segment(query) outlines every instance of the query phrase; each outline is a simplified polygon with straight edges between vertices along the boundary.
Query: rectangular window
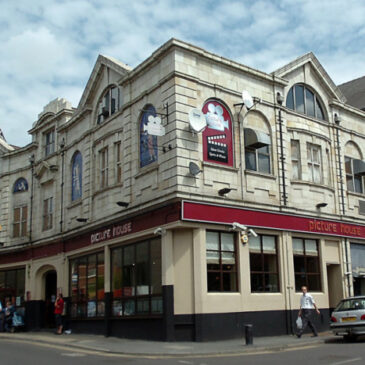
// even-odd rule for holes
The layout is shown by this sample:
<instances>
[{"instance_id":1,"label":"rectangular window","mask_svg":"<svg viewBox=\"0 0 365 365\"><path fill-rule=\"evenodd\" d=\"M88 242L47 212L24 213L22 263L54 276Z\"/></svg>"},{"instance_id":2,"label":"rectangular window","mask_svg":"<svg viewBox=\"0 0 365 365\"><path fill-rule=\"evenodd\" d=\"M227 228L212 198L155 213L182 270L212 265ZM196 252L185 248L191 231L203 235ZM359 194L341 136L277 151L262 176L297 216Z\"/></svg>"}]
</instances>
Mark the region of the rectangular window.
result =
<instances>
[{"instance_id":1,"label":"rectangular window","mask_svg":"<svg viewBox=\"0 0 365 365\"><path fill-rule=\"evenodd\" d=\"M363 194L364 189L363 191L364 182L363 177L360 175L354 174L353 163L354 159L349 157L345 156L345 163L346 179L348 192L349 191Z\"/></svg>"},{"instance_id":2,"label":"rectangular window","mask_svg":"<svg viewBox=\"0 0 365 365\"><path fill-rule=\"evenodd\" d=\"M24 207L20 207L14 208L13 221L13 237L15 238L19 237L23 237L27 235L27 219L28 213L27 206L22 206Z\"/></svg>"},{"instance_id":3,"label":"rectangular window","mask_svg":"<svg viewBox=\"0 0 365 365\"><path fill-rule=\"evenodd\" d=\"M265 146L256 149L251 147L245 147L245 161L246 169L249 170L256 171L264 173L270 173L271 167L270 146Z\"/></svg>"},{"instance_id":4,"label":"rectangular window","mask_svg":"<svg viewBox=\"0 0 365 365\"><path fill-rule=\"evenodd\" d=\"M25 268L21 268L17 269L2 271L0 271L0 300L4 308L6 304L6 299L10 298L10 299L14 298L16 303L12 303L17 307L21 307L24 306L25 284Z\"/></svg>"},{"instance_id":5,"label":"rectangular window","mask_svg":"<svg viewBox=\"0 0 365 365\"><path fill-rule=\"evenodd\" d=\"M308 143L307 146L307 159L309 175L309 180L313 182L318 184L322 183L322 170L321 163L322 159L321 154L321 147L317 145L315 145Z\"/></svg>"},{"instance_id":6,"label":"rectangular window","mask_svg":"<svg viewBox=\"0 0 365 365\"><path fill-rule=\"evenodd\" d=\"M108 185L108 148L104 148L99 152L100 168L100 187L101 189L107 187Z\"/></svg>"},{"instance_id":7,"label":"rectangular window","mask_svg":"<svg viewBox=\"0 0 365 365\"><path fill-rule=\"evenodd\" d=\"M292 174L292 178L293 180L297 180L301 179L301 165L300 160L300 144L299 140L291 140L291 154Z\"/></svg>"},{"instance_id":8,"label":"rectangular window","mask_svg":"<svg viewBox=\"0 0 365 365\"><path fill-rule=\"evenodd\" d=\"M122 151L121 142L119 141L114 144L115 158L115 183L117 184L122 182Z\"/></svg>"},{"instance_id":9,"label":"rectangular window","mask_svg":"<svg viewBox=\"0 0 365 365\"><path fill-rule=\"evenodd\" d=\"M293 238L293 252L294 260L295 282L295 287L297 292L301 291L301 286L307 286L310 291L321 291L321 280L319 259L318 240L297 238Z\"/></svg>"},{"instance_id":10,"label":"rectangular window","mask_svg":"<svg viewBox=\"0 0 365 365\"><path fill-rule=\"evenodd\" d=\"M43 202L43 231L47 230L52 228L53 224L53 198L51 197L46 199Z\"/></svg>"},{"instance_id":11,"label":"rectangular window","mask_svg":"<svg viewBox=\"0 0 365 365\"><path fill-rule=\"evenodd\" d=\"M97 253L85 256L70 261L70 279L71 307L71 317L76 318L84 318L103 317L105 314L104 287L104 253Z\"/></svg>"},{"instance_id":12,"label":"rectangular window","mask_svg":"<svg viewBox=\"0 0 365 365\"><path fill-rule=\"evenodd\" d=\"M47 156L55 152L55 132L56 131L52 130L45 134L45 156Z\"/></svg>"},{"instance_id":13,"label":"rectangular window","mask_svg":"<svg viewBox=\"0 0 365 365\"><path fill-rule=\"evenodd\" d=\"M207 280L208 292L234 292L238 291L237 277L236 250L235 234L231 233L211 231L206 231L206 247L207 269Z\"/></svg>"},{"instance_id":14,"label":"rectangular window","mask_svg":"<svg viewBox=\"0 0 365 365\"><path fill-rule=\"evenodd\" d=\"M112 292L113 296L112 309L113 316L118 317L124 316L147 315L162 314L162 285L161 262L161 243L160 239L155 239L135 244L113 249L112 254Z\"/></svg>"},{"instance_id":15,"label":"rectangular window","mask_svg":"<svg viewBox=\"0 0 365 365\"><path fill-rule=\"evenodd\" d=\"M276 240L275 236L260 235L257 237L249 237L250 257L251 283L251 292L280 292L279 281L277 248Z\"/></svg>"}]
</instances>

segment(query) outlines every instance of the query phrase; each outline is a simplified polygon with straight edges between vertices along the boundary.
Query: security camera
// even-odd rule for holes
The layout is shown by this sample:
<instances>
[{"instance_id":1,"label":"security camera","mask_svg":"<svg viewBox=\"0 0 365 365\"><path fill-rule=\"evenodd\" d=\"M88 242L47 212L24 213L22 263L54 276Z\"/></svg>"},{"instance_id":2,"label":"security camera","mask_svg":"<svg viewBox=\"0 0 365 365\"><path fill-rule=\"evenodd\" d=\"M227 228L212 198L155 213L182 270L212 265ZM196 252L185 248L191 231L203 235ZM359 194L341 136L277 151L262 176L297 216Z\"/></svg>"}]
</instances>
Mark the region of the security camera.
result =
<instances>
[{"instance_id":1,"label":"security camera","mask_svg":"<svg viewBox=\"0 0 365 365\"><path fill-rule=\"evenodd\" d=\"M155 234L153 235L162 235L166 233L166 230L160 227L159 227L155 229L153 233Z\"/></svg>"},{"instance_id":2,"label":"security camera","mask_svg":"<svg viewBox=\"0 0 365 365\"><path fill-rule=\"evenodd\" d=\"M255 237L258 237L257 233L252 229L250 227L249 231L248 229L249 235L251 235Z\"/></svg>"},{"instance_id":3,"label":"security camera","mask_svg":"<svg viewBox=\"0 0 365 365\"><path fill-rule=\"evenodd\" d=\"M237 230L246 231L247 229L247 227L239 223L235 222L233 222L232 225L232 230Z\"/></svg>"}]
</instances>

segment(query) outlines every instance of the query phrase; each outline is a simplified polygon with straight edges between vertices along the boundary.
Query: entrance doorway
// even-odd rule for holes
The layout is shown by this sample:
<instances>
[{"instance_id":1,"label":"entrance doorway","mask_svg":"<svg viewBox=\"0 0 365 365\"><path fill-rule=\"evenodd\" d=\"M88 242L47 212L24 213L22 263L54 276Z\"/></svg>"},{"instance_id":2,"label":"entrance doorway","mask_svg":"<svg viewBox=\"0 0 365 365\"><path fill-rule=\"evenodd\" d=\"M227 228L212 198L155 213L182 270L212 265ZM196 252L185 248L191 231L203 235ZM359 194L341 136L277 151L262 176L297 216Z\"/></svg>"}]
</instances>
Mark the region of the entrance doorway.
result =
<instances>
[{"instance_id":1,"label":"entrance doorway","mask_svg":"<svg viewBox=\"0 0 365 365\"><path fill-rule=\"evenodd\" d=\"M55 270L47 271L44 276L45 280L45 299L44 324L46 328L55 328L54 310L54 304L56 299L57 291L57 274Z\"/></svg>"},{"instance_id":2,"label":"entrance doorway","mask_svg":"<svg viewBox=\"0 0 365 365\"><path fill-rule=\"evenodd\" d=\"M341 272L341 268L339 264L328 264L327 267L328 292L329 298L329 304L330 314L332 311L343 297L342 285L338 285L342 282Z\"/></svg>"}]
</instances>

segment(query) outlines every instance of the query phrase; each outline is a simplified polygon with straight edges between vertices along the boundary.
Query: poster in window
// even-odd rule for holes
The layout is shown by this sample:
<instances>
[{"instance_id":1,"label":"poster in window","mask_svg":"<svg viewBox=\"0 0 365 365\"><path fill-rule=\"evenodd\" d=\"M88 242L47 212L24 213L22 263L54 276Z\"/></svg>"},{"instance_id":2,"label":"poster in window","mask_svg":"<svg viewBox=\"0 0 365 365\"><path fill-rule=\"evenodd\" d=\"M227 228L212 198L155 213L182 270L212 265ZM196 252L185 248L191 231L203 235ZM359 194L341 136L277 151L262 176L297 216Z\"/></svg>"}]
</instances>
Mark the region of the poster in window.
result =
<instances>
[{"instance_id":1,"label":"poster in window","mask_svg":"<svg viewBox=\"0 0 365 365\"><path fill-rule=\"evenodd\" d=\"M81 198L82 194L82 158L81 153L77 152L74 156L72 164L72 201L74 201Z\"/></svg>"},{"instance_id":2,"label":"poster in window","mask_svg":"<svg viewBox=\"0 0 365 365\"><path fill-rule=\"evenodd\" d=\"M147 128L149 121L149 116L156 117L156 113L155 108L151 105L144 107L140 125L140 167L146 166L158 160L158 153L157 136L148 133L149 129Z\"/></svg>"},{"instance_id":3,"label":"poster in window","mask_svg":"<svg viewBox=\"0 0 365 365\"><path fill-rule=\"evenodd\" d=\"M204 161L214 163L230 166L233 166L233 139L232 122L230 114L226 107L220 102L213 100L209 100L203 106L202 111L205 116L207 123L207 127L203 133L203 157Z\"/></svg>"},{"instance_id":4,"label":"poster in window","mask_svg":"<svg viewBox=\"0 0 365 365\"><path fill-rule=\"evenodd\" d=\"M28 191L28 184L27 180L23 178L19 178L15 183L13 192L16 193L21 192Z\"/></svg>"}]
</instances>

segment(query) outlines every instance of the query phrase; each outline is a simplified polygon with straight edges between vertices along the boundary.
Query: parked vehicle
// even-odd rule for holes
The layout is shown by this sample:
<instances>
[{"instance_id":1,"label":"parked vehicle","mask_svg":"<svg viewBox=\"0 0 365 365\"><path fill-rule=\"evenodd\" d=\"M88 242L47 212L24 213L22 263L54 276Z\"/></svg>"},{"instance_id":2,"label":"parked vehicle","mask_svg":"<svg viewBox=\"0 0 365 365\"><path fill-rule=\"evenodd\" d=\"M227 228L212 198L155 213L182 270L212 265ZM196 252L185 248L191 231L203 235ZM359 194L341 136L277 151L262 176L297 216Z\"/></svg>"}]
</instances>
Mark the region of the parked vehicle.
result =
<instances>
[{"instance_id":1,"label":"parked vehicle","mask_svg":"<svg viewBox=\"0 0 365 365\"><path fill-rule=\"evenodd\" d=\"M358 296L341 300L337 306L332 313L330 327L332 331L335 335L344 336L345 339L356 339L356 337L361 335L365 335L365 296Z\"/></svg>"}]
</instances>

